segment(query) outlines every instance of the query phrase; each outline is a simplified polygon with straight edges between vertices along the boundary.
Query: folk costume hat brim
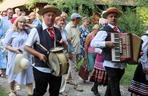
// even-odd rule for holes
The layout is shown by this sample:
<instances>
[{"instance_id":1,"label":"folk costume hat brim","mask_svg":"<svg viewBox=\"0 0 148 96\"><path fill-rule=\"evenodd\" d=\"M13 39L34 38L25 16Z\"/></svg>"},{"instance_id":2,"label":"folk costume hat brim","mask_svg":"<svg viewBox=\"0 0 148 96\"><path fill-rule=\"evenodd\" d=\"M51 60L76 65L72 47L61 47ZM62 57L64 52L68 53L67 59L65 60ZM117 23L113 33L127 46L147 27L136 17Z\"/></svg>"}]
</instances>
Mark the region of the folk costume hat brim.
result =
<instances>
[{"instance_id":1,"label":"folk costume hat brim","mask_svg":"<svg viewBox=\"0 0 148 96\"><path fill-rule=\"evenodd\" d=\"M61 15L62 11L61 13L61 10L60 10L56 7L53 5L45 5L47 6L43 6L45 7L38 11L40 12L37 12L41 15L42 15L48 12L54 12L56 15L57 16Z\"/></svg>"},{"instance_id":2,"label":"folk costume hat brim","mask_svg":"<svg viewBox=\"0 0 148 96\"><path fill-rule=\"evenodd\" d=\"M117 18L119 18L122 14L122 12L115 7L111 7L107 9L107 11L106 9L102 15L103 18L107 18L108 15L112 13L116 13L117 14Z\"/></svg>"}]
</instances>

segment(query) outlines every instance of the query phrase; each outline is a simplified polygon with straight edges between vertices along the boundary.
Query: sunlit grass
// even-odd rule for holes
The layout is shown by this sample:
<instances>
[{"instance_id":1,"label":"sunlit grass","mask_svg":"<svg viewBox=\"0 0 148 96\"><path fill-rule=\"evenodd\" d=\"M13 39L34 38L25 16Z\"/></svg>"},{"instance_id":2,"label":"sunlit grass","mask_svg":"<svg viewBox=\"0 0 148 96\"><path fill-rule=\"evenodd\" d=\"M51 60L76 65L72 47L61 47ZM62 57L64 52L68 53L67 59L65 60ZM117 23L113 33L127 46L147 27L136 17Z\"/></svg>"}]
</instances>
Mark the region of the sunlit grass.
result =
<instances>
[{"instance_id":1,"label":"sunlit grass","mask_svg":"<svg viewBox=\"0 0 148 96\"><path fill-rule=\"evenodd\" d=\"M127 65L127 67L125 71L124 76L123 76L121 81L121 85L129 86L131 81L133 78L135 70L137 66L138 65Z\"/></svg>"},{"instance_id":2,"label":"sunlit grass","mask_svg":"<svg viewBox=\"0 0 148 96\"><path fill-rule=\"evenodd\" d=\"M7 96L6 91L5 93L4 89L2 89L1 85L0 87L0 96Z\"/></svg>"}]
</instances>

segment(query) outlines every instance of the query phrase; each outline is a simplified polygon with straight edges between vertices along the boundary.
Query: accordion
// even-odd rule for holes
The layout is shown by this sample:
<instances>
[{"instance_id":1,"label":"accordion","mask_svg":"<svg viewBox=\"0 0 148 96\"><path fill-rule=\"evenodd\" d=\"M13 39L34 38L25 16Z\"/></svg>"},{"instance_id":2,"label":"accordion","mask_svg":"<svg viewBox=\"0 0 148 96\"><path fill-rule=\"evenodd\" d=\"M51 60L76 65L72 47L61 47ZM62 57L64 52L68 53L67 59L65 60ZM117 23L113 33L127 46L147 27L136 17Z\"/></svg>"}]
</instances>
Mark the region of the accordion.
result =
<instances>
[{"instance_id":1,"label":"accordion","mask_svg":"<svg viewBox=\"0 0 148 96\"><path fill-rule=\"evenodd\" d=\"M111 53L112 61L115 62L131 63L133 64L138 63L138 60L140 56L141 46L142 41L141 38L136 35L132 33L111 33L111 40L115 45L115 47L111 49Z\"/></svg>"}]
</instances>

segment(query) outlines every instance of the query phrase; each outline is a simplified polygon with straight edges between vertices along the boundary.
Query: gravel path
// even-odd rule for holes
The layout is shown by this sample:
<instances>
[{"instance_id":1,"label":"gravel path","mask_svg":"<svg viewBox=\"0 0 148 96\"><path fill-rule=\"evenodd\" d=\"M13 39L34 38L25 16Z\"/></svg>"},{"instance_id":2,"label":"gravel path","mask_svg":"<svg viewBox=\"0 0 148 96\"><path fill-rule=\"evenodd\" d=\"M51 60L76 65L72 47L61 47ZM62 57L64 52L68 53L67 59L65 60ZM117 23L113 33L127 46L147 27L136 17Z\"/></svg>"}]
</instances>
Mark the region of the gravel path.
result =
<instances>
[{"instance_id":1,"label":"gravel path","mask_svg":"<svg viewBox=\"0 0 148 96\"><path fill-rule=\"evenodd\" d=\"M92 83L88 82L84 83L82 82L79 84L81 84L84 90L83 92L79 92L74 90L72 85L67 84L66 90L65 91L68 95L69 96L94 96L94 95L90 90L92 86ZM0 87L4 88L7 93L9 93L9 89L7 79L5 78L0 78ZM127 87L121 86L121 92L122 96L128 96L128 94ZM27 96L24 86L23 85L21 90L17 92L18 94L18 96ZM106 88L107 87L99 86L98 89L101 94L101 96L105 96L104 95ZM49 96L47 93L43 96ZM65 95L61 95L59 96L63 96Z\"/></svg>"}]
</instances>

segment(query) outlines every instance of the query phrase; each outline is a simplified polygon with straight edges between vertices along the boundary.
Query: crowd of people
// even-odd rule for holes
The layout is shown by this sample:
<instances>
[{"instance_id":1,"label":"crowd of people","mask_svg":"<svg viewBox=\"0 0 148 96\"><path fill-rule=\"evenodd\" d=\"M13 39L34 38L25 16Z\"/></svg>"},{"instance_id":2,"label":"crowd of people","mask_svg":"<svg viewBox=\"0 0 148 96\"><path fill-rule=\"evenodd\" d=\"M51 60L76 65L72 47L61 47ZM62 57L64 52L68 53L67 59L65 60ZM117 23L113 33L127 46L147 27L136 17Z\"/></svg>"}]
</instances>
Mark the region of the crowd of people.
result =
<instances>
[{"instance_id":1,"label":"crowd of people","mask_svg":"<svg viewBox=\"0 0 148 96\"><path fill-rule=\"evenodd\" d=\"M118 33L122 31L118 25L118 19L124 13L115 7L111 7L102 12L101 14L95 11L91 18L86 16L82 16L78 13L72 13L70 17L64 12L52 5L47 5L38 11L41 18L37 18L36 12L32 12L27 16L24 11L22 11L18 8L15 9L15 13L13 13L13 9L9 8L5 11L1 11L0 24L0 78L4 77L8 79L8 82L10 86L10 91L9 96L17 96L17 90L20 89L20 85L25 85L28 96L42 96L48 91L51 96L58 96L64 92L67 83L72 84L74 89L79 92L84 92L81 83L82 79L79 75L79 70L76 70L76 64L83 58L89 73L88 82L94 82L91 89L95 96L101 96L98 90L99 85L107 86L105 96L121 96L120 89L120 81L125 71L126 63L122 63L112 62L111 57L111 49L115 47L115 43L110 40L111 36L110 33ZM130 96L148 96L148 31L140 38L143 40L141 48L141 55L139 59L139 63L135 72L134 77L128 90L129 90ZM67 74L56 76L53 74L53 70L49 63L48 58L51 49L55 48L55 45L60 48L62 47L66 55L67 61L69 65L68 67ZM23 69L21 72L17 73L13 72L16 70L16 58L18 54L25 54L29 62L27 68ZM70 21L67 19L70 18ZM66 96L68 95L62 94Z\"/></svg>"}]
</instances>

